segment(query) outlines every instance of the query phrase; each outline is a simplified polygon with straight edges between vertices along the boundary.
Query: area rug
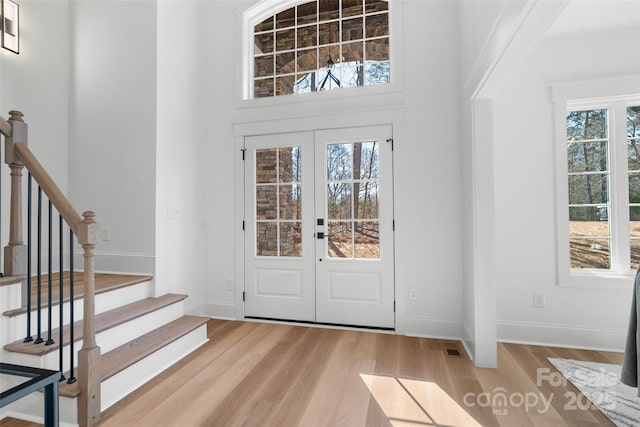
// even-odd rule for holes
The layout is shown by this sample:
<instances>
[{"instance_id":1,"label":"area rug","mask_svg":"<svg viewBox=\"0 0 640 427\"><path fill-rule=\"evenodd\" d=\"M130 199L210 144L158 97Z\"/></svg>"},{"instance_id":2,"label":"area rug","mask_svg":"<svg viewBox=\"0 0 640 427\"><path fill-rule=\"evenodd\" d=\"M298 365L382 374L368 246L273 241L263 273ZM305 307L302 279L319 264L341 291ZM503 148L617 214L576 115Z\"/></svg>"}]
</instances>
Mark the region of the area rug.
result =
<instances>
[{"instance_id":1,"label":"area rug","mask_svg":"<svg viewBox=\"0 0 640 427\"><path fill-rule=\"evenodd\" d=\"M557 370L618 427L637 427L640 423L640 399L637 395L637 389L628 386L620 382L621 365L592 362L587 362L568 359L548 358ZM579 396L573 398L567 404L572 404L578 409L587 409ZM553 377L548 379L552 381Z\"/></svg>"}]
</instances>

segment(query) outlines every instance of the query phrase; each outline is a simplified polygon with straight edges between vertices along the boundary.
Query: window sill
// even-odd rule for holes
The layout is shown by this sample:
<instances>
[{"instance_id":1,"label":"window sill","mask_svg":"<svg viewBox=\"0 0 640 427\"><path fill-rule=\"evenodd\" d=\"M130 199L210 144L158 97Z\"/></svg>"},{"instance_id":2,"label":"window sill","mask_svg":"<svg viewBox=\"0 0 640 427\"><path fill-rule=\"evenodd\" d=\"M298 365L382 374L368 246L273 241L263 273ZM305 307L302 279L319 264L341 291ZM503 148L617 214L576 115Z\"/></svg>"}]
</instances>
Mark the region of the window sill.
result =
<instances>
[{"instance_id":1,"label":"window sill","mask_svg":"<svg viewBox=\"0 0 640 427\"><path fill-rule=\"evenodd\" d=\"M594 289L619 290L630 290L632 287L636 272L631 270L628 274L610 272L599 270L571 270L566 276L559 279L559 287Z\"/></svg>"}]
</instances>

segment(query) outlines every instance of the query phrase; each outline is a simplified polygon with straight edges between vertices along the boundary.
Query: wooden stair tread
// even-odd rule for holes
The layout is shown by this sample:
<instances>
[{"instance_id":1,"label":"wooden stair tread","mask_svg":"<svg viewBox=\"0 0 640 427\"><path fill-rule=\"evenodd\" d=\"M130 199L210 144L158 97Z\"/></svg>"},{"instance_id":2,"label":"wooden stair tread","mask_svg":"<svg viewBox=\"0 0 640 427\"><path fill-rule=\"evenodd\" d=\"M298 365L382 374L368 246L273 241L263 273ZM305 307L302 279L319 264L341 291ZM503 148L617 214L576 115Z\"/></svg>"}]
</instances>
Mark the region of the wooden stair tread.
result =
<instances>
[{"instance_id":1,"label":"wooden stair tread","mask_svg":"<svg viewBox=\"0 0 640 427\"><path fill-rule=\"evenodd\" d=\"M26 276L3 276L1 277L0 278L0 286L15 284L20 282L26 278Z\"/></svg>"},{"instance_id":2,"label":"wooden stair tread","mask_svg":"<svg viewBox=\"0 0 640 427\"><path fill-rule=\"evenodd\" d=\"M156 298L149 297L114 309L97 315L94 322L96 331L98 333L114 327L185 299L187 295L171 294L167 294ZM46 346L43 344L36 345L32 342L25 343L21 340L5 345L4 349L8 351L40 356L59 349L59 329L52 330L52 336L56 341L54 344ZM74 341L80 341L83 337L83 327L82 320L77 320L74 325ZM65 325L63 330L64 334L64 345L68 345L70 341L69 325Z\"/></svg>"},{"instance_id":3,"label":"wooden stair tread","mask_svg":"<svg viewBox=\"0 0 640 427\"><path fill-rule=\"evenodd\" d=\"M207 323L208 318L196 316L184 316L135 339L102 355L100 362L100 375L101 381L108 379L158 350ZM80 391L77 383L69 384L64 381L60 383L59 390L60 395L73 398L78 396ZM69 376L66 372L64 376Z\"/></svg>"},{"instance_id":4,"label":"wooden stair tread","mask_svg":"<svg viewBox=\"0 0 640 427\"><path fill-rule=\"evenodd\" d=\"M98 294L125 287L145 282L151 280L153 276L145 275L113 274L109 273L95 273L95 293ZM74 300L82 299L84 290L84 272L74 272ZM59 285L60 273L55 273L51 275L52 283L52 305L59 305ZM64 302L70 301L68 287L71 276L69 272L64 272L62 277L63 279L63 298ZM32 309L37 309L36 295L37 289L37 279L34 275L31 280L32 284ZM3 315L11 317L26 313L26 307L22 307L16 309L5 311ZM47 296L48 282L48 275L42 275L41 280L42 290ZM43 300L43 306L47 303Z\"/></svg>"}]
</instances>

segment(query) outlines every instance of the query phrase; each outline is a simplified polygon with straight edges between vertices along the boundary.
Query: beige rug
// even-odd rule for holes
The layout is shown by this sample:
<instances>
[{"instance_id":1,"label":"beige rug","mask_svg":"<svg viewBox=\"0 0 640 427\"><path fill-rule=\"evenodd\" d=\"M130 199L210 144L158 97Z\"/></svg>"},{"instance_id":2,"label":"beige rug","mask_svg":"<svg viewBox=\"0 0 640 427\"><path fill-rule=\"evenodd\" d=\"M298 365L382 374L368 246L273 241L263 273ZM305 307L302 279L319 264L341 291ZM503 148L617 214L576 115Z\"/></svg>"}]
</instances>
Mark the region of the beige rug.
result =
<instances>
[{"instance_id":1,"label":"beige rug","mask_svg":"<svg viewBox=\"0 0 640 427\"><path fill-rule=\"evenodd\" d=\"M622 427L640 427L640 399L637 395L637 389L621 383L620 379L621 365L592 362L587 362L568 359L548 358L555 368L617 426ZM585 405L578 397L574 403L579 408Z\"/></svg>"}]
</instances>

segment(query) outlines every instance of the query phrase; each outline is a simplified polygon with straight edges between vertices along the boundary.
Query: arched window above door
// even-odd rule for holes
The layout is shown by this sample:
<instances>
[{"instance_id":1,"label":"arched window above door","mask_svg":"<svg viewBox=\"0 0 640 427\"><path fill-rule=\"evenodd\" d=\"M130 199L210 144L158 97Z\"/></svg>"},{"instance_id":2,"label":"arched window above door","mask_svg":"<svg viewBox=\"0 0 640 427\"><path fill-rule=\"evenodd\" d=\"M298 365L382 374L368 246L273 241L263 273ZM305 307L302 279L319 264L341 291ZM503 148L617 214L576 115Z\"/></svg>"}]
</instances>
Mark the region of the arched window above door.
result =
<instances>
[{"instance_id":1,"label":"arched window above door","mask_svg":"<svg viewBox=\"0 0 640 427\"><path fill-rule=\"evenodd\" d=\"M246 21L247 38L253 41L245 66L246 79L245 98L260 98L388 84L391 80L390 36L389 25L389 3L385 0L316 0L297 2L280 2L271 9L261 11Z\"/></svg>"}]
</instances>

